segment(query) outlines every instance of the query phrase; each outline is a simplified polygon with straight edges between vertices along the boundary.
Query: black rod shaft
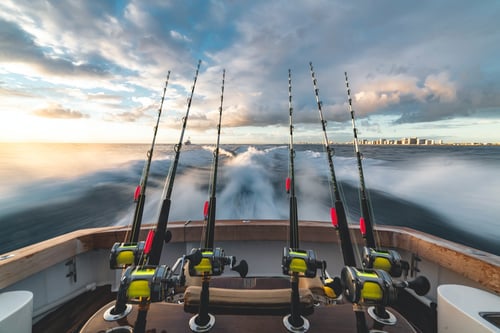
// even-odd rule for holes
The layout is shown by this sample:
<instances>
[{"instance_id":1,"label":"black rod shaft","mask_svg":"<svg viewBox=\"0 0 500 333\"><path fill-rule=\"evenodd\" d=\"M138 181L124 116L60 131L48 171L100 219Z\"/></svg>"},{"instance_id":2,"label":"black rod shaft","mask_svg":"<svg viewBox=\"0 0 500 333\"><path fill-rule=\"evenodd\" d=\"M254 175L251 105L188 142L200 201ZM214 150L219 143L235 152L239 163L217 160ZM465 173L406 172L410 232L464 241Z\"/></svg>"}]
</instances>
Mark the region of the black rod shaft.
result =
<instances>
[{"instance_id":1,"label":"black rod shaft","mask_svg":"<svg viewBox=\"0 0 500 333\"><path fill-rule=\"evenodd\" d=\"M289 101L289 128L290 132L289 151L289 185L290 215L289 219L290 227L290 235L289 240L290 244L290 248L295 249L299 249L299 237L298 214L297 201L295 193L294 165L295 152L293 142L293 128L294 130L293 121L292 92L291 83L291 71L289 68L288 73L288 79Z\"/></svg>"},{"instance_id":2,"label":"black rod shaft","mask_svg":"<svg viewBox=\"0 0 500 333\"><path fill-rule=\"evenodd\" d=\"M163 107L163 105L170 74L170 70L168 72L164 87L155 127L151 147L147 153L147 158L142 174L140 184L140 192L138 197L133 220L132 229L129 239L129 243L137 243L142 222L143 212L145 203L146 195L146 190L154 148L155 146L156 137L160 119Z\"/></svg>"},{"instance_id":3,"label":"black rod shaft","mask_svg":"<svg viewBox=\"0 0 500 333\"><path fill-rule=\"evenodd\" d=\"M345 80L347 91L349 110L351 117L351 119L354 137L354 145L356 156L359 176L360 184L360 196L361 214L361 218L364 219L364 223L366 228L366 233L362 236L365 238L365 242L368 247L375 248L376 244L374 236L373 226L369 200L367 194L364 177L362 162L362 156L359 149L358 142L357 129L355 123L355 112L352 106L352 101L348 79L347 72L345 72Z\"/></svg>"},{"instance_id":4,"label":"black rod shaft","mask_svg":"<svg viewBox=\"0 0 500 333\"><path fill-rule=\"evenodd\" d=\"M290 203L290 227L289 225L290 232L289 247L293 250L299 250L299 237L298 214L297 201L295 191L295 178L294 165L295 153L293 139L293 132L294 128L293 123L292 88L291 71L289 68L288 73L289 110L289 130L290 134L289 149L289 181L288 188ZM299 291L298 284L299 286L299 277L297 273L295 273L291 278L291 313L289 319L289 323L295 327L300 327L305 323L301 315Z\"/></svg>"},{"instance_id":5,"label":"black rod shaft","mask_svg":"<svg viewBox=\"0 0 500 333\"><path fill-rule=\"evenodd\" d=\"M212 176L209 202L208 211L207 225L205 239L205 248L210 249L214 248L214 232L215 228L216 206L216 192L217 178L218 166L219 152L220 140L221 126L223 103L224 90L225 76L225 68L223 71L219 112L219 117L217 129L217 137L216 146L214 151L213 168L213 172Z\"/></svg>"},{"instance_id":6,"label":"black rod shaft","mask_svg":"<svg viewBox=\"0 0 500 333\"><path fill-rule=\"evenodd\" d=\"M309 63L314 89L315 95L324 137L324 143L327 154L330 173L330 182L331 190L333 191L335 200L335 210L337 218L337 228L340 240L344 263L344 265L356 267L356 263L354 253L354 245L351 239L344 205L342 201L338 184L336 179L333 161L333 151L329 143L327 135L326 126L327 123L323 116L322 107L322 103L319 97L319 91L312 63L312 62ZM364 312L355 310L353 305L356 321L357 333L368 333Z\"/></svg>"},{"instance_id":7,"label":"black rod shaft","mask_svg":"<svg viewBox=\"0 0 500 333\"><path fill-rule=\"evenodd\" d=\"M160 260L163 244L165 237L165 232L167 227L171 203L171 196L172 192L181 149L192 100L198 76L201 60L198 61L198 62L190 96L187 103L187 110L183 120L182 128L180 138L178 144L174 146L175 157L170 167L168 175L165 184L162 197L163 198L157 223L148 262L151 265L158 265Z\"/></svg>"},{"instance_id":8,"label":"black rod shaft","mask_svg":"<svg viewBox=\"0 0 500 333\"><path fill-rule=\"evenodd\" d=\"M333 190L335 210L337 217L338 225L337 229L339 234L344 263L346 266L356 266L356 264L353 247L349 231L346 212L341 198L340 192L335 173L333 158L333 149L331 148L329 143L326 129L327 123L323 116L322 107L322 103L319 97L319 90L317 85L317 81L313 67L312 62L309 62L313 85L322 128L324 142L330 173L330 182L331 192Z\"/></svg>"}]
</instances>

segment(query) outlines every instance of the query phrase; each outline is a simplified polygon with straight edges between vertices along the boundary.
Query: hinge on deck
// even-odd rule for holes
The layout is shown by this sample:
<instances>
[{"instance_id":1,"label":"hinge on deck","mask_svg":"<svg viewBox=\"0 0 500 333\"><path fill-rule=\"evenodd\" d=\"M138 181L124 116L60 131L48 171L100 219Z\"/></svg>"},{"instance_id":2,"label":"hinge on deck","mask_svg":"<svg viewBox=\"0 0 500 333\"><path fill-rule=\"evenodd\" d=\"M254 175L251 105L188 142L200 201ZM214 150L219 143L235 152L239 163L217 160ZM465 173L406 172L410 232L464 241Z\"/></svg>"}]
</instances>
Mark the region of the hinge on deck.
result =
<instances>
[{"instance_id":1,"label":"hinge on deck","mask_svg":"<svg viewBox=\"0 0 500 333\"><path fill-rule=\"evenodd\" d=\"M74 256L72 259L68 260L65 264L67 267L68 265L68 274L67 272L66 277L74 279L73 280L73 282L77 282L77 276L76 263L76 259Z\"/></svg>"},{"instance_id":2,"label":"hinge on deck","mask_svg":"<svg viewBox=\"0 0 500 333\"><path fill-rule=\"evenodd\" d=\"M420 271L419 267L418 269L418 264L421 260L421 259L417 254L413 253L412 254L411 259L410 272L410 276L413 277L417 275Z\"/></svg>"}]
</instances>

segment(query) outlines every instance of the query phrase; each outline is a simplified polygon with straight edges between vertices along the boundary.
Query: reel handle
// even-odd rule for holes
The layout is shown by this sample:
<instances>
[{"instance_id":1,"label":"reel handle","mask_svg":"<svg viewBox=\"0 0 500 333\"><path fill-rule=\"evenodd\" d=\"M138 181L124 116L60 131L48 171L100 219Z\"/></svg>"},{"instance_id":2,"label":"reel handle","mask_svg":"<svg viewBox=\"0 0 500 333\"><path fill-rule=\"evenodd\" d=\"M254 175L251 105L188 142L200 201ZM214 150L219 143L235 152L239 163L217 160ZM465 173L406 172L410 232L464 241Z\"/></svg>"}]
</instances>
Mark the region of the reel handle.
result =
<instances>
[{"instance_id":1,"label":"reel handle","mask_svg":"<svg viewBox=\"0 0 500 333\"><path fill-rule=\"evenodd\" d=\"M430 283L428 279L423 276L419 276L414 279L415 280L407 281L402 281L394 284L398 288L409 288L415 291L416 294L420 296L427 294L430 289Z\"/></svg>"},{"instance_id":2,"label":"reel handle","mask_svg":"<svg viewBox=\"0 0 500 333\"><path fill-rule=\"evenodd\" d=\"M233 261L231 264L231 270L234 271L238 272L241 278L245 278L248 273L248 265L246 261L245 260L241 260L239 264L234 266L233 266L236 260L235 260L233 256Z\"/></svg>"}]
</instances>

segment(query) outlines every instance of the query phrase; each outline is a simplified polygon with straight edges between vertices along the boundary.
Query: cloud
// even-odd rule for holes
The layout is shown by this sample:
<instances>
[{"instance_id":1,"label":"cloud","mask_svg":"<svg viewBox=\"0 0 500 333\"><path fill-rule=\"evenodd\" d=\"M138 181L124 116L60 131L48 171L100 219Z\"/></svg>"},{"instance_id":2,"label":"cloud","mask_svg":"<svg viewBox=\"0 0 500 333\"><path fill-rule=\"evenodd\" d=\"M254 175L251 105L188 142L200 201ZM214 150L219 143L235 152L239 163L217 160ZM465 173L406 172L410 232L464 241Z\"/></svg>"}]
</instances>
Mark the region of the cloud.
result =
<instances>
[{"instance_id":1,"label":"cloud","mask_svg":"<svg viewBox=\"0 0 500 333\"><path fill-rule=\"evenodd\" d=\"M31 80L15 91L27 91L68 106L65 94L54 97L54 85L81 89L82 93L71 105L78 103L94 118L123 122L136 122L147 119L161 97L159 84L169 69L172 73L165 101L167 126L178 126L183 115L197 59L203 60L193 102L189 126L200 131L213 130L219 105L221 69L227 68L226 90L224 100L223 127L288 126L288 99L287 70L292 68L294 118L298 126L318 123L318 115L308 64L312 60L317 74L324 114L326 121L343 123L349 120L344 71L349 73L355 110L361 119L377 115L391 115L396 124L439 121L445 119L484 115L484 109L500 110L500 85L498 59L500 39L496 14L500 8L498 3L488 0L473 4L465 0L380 3L364 0L355 3L329 0L305 1L292 5L283 0L242 2L213 0L196 3L184 1L66 1L62 3L21 1L0 3L0 27L5 38L0 40L0 70ZM495 118L493 111L487 114Z\"/></svg>"},{"instance_id":2,"label":"cloud","mask_svg":"<svg viewBox=\"0 0 500 333\"><path fill-rule=\"evenodd\" d=\"M3 96L9 98L13 97L30 98L35 97L34 95L28 92L22 90L9 88L4 87L0 86L0 96Z\"/></svg>"},{"instance_id":3,"label":"cloud","mask_svg":"<svg viewBox=\"0 0 500 333\"><path fill-rule=\"evenodd\" d=\"M188 37L174 30L170 30L170 33L171 37L177 40L188 42L191 42L191 39Z\"/></svg>"},{"instance_id":4,"label":"cloud","mask_svg":"<svg viewBox=\"0 0 500 333\"><path fill-rule=\"evenodd\" d=\"M96 101L101 103L110 104L114 104L116 105L122 103L124 98L121 96L117 95L107 94L103 92L99 92L97 93L91 93L87 94L87 96L88 100L92 101Z\"/></svg>"},{"instance_id":5,"label":"cloud","mask_svg":"<svg viewBox=\"0 0 500 333\"><path fill-rule=\"evenodd\" d=\"M89 115L83 113L78 111L72 110L65 108L58 104L52 104L45 108L38 109L33 111L33 115L44 118L59 119L74 119L89 118Z\"/></svg>"}]
</instances>

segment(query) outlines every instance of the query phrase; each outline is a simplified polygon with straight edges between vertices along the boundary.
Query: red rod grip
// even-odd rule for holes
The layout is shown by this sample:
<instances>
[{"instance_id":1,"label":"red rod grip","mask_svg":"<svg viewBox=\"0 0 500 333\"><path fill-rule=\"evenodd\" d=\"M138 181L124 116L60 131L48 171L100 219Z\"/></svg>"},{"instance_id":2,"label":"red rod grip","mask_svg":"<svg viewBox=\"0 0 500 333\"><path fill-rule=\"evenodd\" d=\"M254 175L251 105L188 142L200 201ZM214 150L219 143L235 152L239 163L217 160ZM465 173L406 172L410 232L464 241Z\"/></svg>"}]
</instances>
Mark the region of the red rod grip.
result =
<instances>
[{"instance_id":1,"label":"red rod grip","mask_svg":"<svg viewBox=\"0 0 500 333\"><path fill-rule=\"evenodd\" d=\"M286 192L288 193L290 192L291 184L291 180L288 176L286 179Z\"/></svg>"},{"instance_id":2,"label":"red rod grip","mask_svg":"<svg viewBox=\"0 0 500 333\"><path fill-rule=\"evenodd\" d=\"M333 206L330 210L331 221L333 226L336 228L338 228L338 217L336 211L336 210Z\"/></svg>"},{"instance_id":3,"label":"red rod grip","mask_svg":"<svg viewBox=\"0 0 500 333\"><path fill-rule=\"evenodd\" d=\"M141 185L138 185L135 190L134 195L134 202L138 202L137 201L140 195L141 191Z\"/></svg>"},{"instance_id":4,"label":"red rod grip","mask_svg":"<svg viewBox=\"0 0 500 333\"><path fill-rule=\"evenodd\" d=\"M150 252L152 246L154 235L155 234L154 230L149 230L146 240L144 249L144 253L147 254Z\"/></svg>"},{"instance_id":5,"label":"red rod grip","mask_svg":"<svg viewBox=\"0 0 500 333\"><path fill-rule=\"evenodd\" d=\"M360 217L360 231L363 236L367 235L366 234L366 226L365 221L363 217Z\"/></svg>"},{"instance_id":6,"label":"red rod grip","mask_svg":"<svg viewBox=\"0 0 500 333\"><path fill-rule=\"evenodd\" d=\"M209 202L207 201L205 201L203 211L204 217L207 217L208 215L209 206Z\"/></svg>"}]
</instances>

